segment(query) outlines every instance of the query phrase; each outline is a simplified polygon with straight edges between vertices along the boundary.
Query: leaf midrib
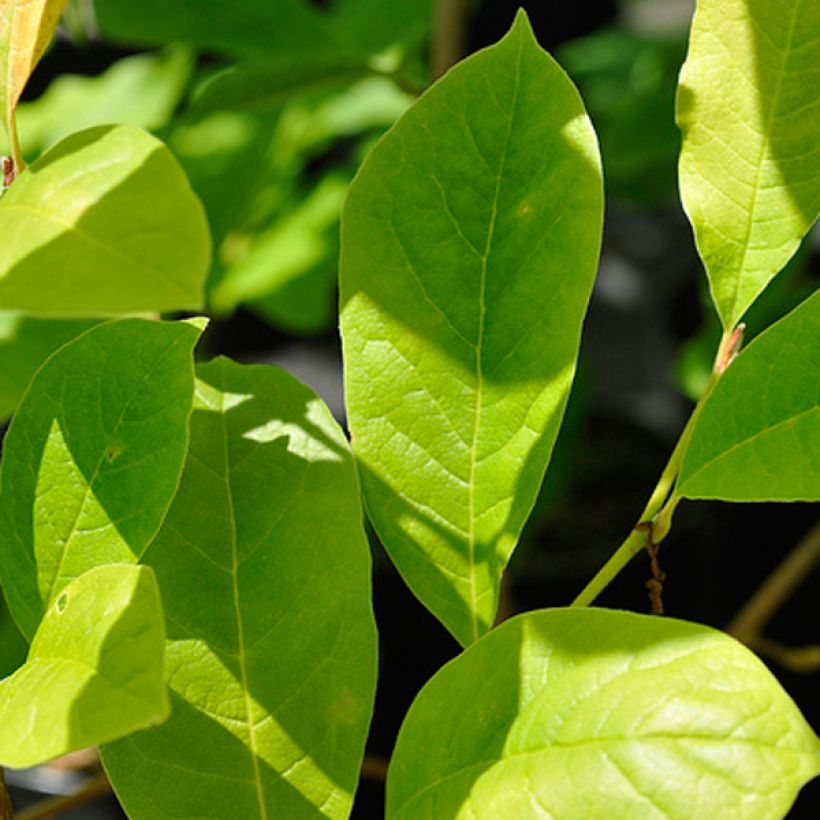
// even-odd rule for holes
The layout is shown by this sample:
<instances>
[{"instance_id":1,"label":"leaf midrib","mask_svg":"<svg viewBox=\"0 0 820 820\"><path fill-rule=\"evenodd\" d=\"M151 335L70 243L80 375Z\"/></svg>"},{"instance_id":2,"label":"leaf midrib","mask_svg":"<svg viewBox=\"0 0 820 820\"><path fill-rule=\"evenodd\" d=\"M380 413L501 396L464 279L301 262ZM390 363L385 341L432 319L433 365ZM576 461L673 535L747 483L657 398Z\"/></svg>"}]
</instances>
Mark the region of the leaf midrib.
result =
<instances>
[{"instance_id":1,"label":"leaf midrib","mask_svg":"<svg viewBox=\"0 0 820 820\"><path fill-rule=\"evenodd\" d=\"M474 421L470 452L468 479L468 553L470 588L470 610L473 640L478 640L479 636L475 571L475 478L477 462L476 455L481 422L482 397L484 377L482 363L482 349L485 325L487 265L492 245L497 219L501 185L508 156L520 86L523 43L519 36L517 58L515 70L515 81L512 97L507 131L497 173L491 213L484 250L481 260L481 271L479 293L479 315L477 339L475 346L475 362L476 393L474 409Z\"/></svg>"},{"instance_id":2,"label":"leaf midrib","mask_svg":"<svg viewBox=\"0 0 820 820\"><path fill-rule=\"evenodd\" d=\"M240 670L245 710L245 718L249 739L248 749L251 757L255 787L261 820L268 820L257 750L255 727L251 712L247 667L244 627L240 603L240 596L238 580L238 571L240 563L238 556L237 530L234 501L231 480L230 451L228 443L228 432L225 401L225 393L220 390L220 414L222 429L223 454L225 473L224 478L226 493L231 544L231 569L233 604L235 613L237 640L237 654Z\"/></svg>"}]
</instances>

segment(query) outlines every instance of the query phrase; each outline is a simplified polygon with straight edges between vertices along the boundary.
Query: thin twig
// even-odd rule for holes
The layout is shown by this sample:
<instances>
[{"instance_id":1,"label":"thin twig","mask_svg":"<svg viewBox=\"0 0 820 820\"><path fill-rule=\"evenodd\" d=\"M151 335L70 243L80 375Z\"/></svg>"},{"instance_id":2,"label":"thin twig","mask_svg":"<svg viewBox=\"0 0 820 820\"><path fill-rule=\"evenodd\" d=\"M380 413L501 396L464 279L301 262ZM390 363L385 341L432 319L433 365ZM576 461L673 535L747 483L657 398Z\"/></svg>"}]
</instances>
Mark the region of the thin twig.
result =
<instances>
[{"instance_id":1,"label":"thin twig","mask_svg":"<svg viewBox=\"0 0 820 820\"><path fill-rule=\"evenodd\" d=\"M728 632L752 648L772 657L786 667L801 671L809 671L820 667L820 647L815 646L797 647L788 647L766 638L764 634L767 624L820 561L820 522L817 522L750 598L727 627Z\"/></svg>"},{"instance_id":2,"label":"thin twig","mask_svg":"<svg viewBox=\"0 0 820 820\"><path fill-rule=\"evenodd\" d=\"M468 6L467 0L437 0L435 8L434 30L431 51L431 75L433 80L439 79L444 73L464 56L466 37L466 22Z\"/></svg>"},{"instance_id":3,"label":"thin twig","mask_svg":"<svg viewBox=\"0 0 820 820\"><path fill-rule=\"evenodd\" d=\"M9 796L5 784L3 769L4 768L0 767L0 820L13 820L13 812Z\"/></svg>"},{"instance_id":4,"label":"thin twig","mask_svg":"<svg viewBox=\"0 0 820 820\"><path fill-rule=\"evenodd\" d=\"M387 776L389 761L383 758L372 755L366 755L363 761L361 769L361 778L367 780L379 782L384 782Z\"/></svg>"},{"instance_id":5,"label":"thin twig","mask_svg":"<svg viewBox=\"0 0 820 820\"><path fill-rule=\"evenodd\" d=\"M77 807L82 806L108 795L111 791L110 783L104 773L99 773L85 781L76 792L66 795L61 795L46 799L23 811L18 813L17 820L47 820Z\"/></svg>"}]
</instances>

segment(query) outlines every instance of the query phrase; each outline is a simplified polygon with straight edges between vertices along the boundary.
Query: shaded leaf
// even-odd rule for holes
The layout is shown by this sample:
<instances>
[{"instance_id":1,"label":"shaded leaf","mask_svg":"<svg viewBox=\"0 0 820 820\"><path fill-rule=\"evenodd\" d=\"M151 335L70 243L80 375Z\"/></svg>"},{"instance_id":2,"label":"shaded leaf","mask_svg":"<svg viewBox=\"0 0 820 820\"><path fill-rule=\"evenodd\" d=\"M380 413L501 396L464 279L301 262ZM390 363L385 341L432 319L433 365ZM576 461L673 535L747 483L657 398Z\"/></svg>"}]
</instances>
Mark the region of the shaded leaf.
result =
<instances>
[{"instance_id":1,"label":"shaded leaf","mask_svg":"<svg viewBox=\"0 0 820 820\"><path fill-rule=\"evenodd\" d=\"M714 498L733 501L777 501L820 500L820 311L819 291L757 338L737 358L722 377L705 403L687 448L677 485L679 494L693 498Z\"/></svg>"},{"instance_id":2,"label":"shaded leaf","mask_svg":"<svg viewBox=\"0 0 820 820\"><path fill-rule=\"evenodd\" d=\"M192 350L202 328L187 322L163 323L139 319L126 319L98 325L57 351L35 375L6 436L2 469L2 530L0 534L0 574L11 611L24 634L30 639L43 613L69 581L98 564L136 561L156 534L178 486L186 451L193 390Z\"/></svg>"},{"instance_id":3,"label":"shaded leaf","mask_svg":"<svg viewBox=\"0 0 820 820\"><path fill-rule=\"evenodd\" d=\"M10 677L0 682L0 764L17 768L34 766L64 754L117 738L165 719L169 713L168 693L164 681L163 655L165 632L158 588L152 571L145 567L108 565L93 568L71 582L47 611L32 642L26 663Z\"/></svg>"},{"instance_id":4,"label":"shaded leaf","mask_svg":"<svg viewBox=\"0 0 820 820\"><path fill-rule=\"evenodd\" d=\"M18 177L0 201L0 225L5 249L0 261L0 307L38 315L75 316L197 308L202 300L202 288L210 257L210 241L204 211L175 159L159 140L131 126L109 126L90 129L68 137L37 160Z\"/></svg>"},{"instance_id":5,"label":"shaded leaf","mask_svg":"<svg viewBox=\"0 0 820 820\"><path fill-rule=\"evenodd\" d=\"M731 817L765 820L784 816L801 786L820 772L820 744L800 712L763 664L747 649L723 633L691 623L607 610L558 609L533 612L507 621L438 672L420 693L404 721L391 764L387 787L387 820L470 818L474 820L527 820L531 818L658 818Z\"/></svg>"},{"instance_id":6,"label":"shaded leaf","mask_svg":"<svg viewBox=\"0 0 820 820\"><path fill-rule=\"evenodd\" d=\"M595 137L577 92L557 64L538 47L523 12L504 41L464 61L425 94L372 151L351 187L342 215L341 296L348 411L368 512L382 541L412 590L463 644L486 632L496 611L499 579L534 501L562 418L574 371L581 326L598 258L602 212L601 174Z\"/></svg>"},{"instance_id":7,"label":"shaded leaf","mask_svg":"<svg viewBox=\"0 0 820 820\"><path fill-rule=\"evenodd\" d=\"M699 0L693 23L688 57L681 74L677 100L677 119L684 136L679 171L682 200L694 229L697 245L708 274L713 298L725 328L731 329L775 274L786 264L817 217L820 206L820 69L815 48L820 32L820 4L801 0Z\"/></svg>"},{"instance_id":8,"label":"shaded leaf","mask_svg":"<svg viewBox=\"0 0 820 820\"><path fill-rule=\"evenodd\" d=\"M16 408L35 372L52 353L81 333L93 326L94 320L57 320L32 318L19 313L0 311L0 419L6 419Z\"/></svg>"},{"instance_id":9,"label":"shaded leaf","mask_svg":"<svg viewBox=\"0 0 820 820\"><path fill-rule=\"evenodd\" d=\"M10 141L14 142L14 111L28 79L49 43L68 0L3 0L0 6L0 101L3 111L4 122Z\"/></svg>"},{"instance_id":10,"label":"shaded leaf","mask_svg":"<svg viewBox=\"0 0 820 820\"><path fill-rule=\"evenodd\" d=\"M370 600L370 556L362 528L356 476L345 438L318 397L292 377L270 366L242 366L220 358L198 369L197 397L191 421L191 448L180 489L161 531L143 559L156 570L168 617L167 663L174 713L166 724L103 749L103 760L119 798L131 818L186 817L288 818L348 816L372 708L376 670L376 638Z\"/></svg>"}]
</instances>

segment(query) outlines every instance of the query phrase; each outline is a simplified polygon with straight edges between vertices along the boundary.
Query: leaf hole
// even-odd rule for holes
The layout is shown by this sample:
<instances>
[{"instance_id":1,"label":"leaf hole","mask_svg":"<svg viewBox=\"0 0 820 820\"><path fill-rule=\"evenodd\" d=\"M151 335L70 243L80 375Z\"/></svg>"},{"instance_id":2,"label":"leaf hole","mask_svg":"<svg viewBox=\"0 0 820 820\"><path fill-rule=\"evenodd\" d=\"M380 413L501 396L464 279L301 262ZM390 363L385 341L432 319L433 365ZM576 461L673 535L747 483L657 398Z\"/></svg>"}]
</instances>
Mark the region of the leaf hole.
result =
<instances>
[{"instance_id":1,"label":"leaf hole","mask_svg":"<svg viewBox=\"0 0 820 820\"><path fill-rule=\"evenodd\" d=\"M108 462L112 462L116 458L123 452L123 448L118 445L110 445L105 454L106 458Z\"/></svg>"},{"instance_id":2,"label":"leaf hole","mask_svg":"<svg viewBox=\"0 0 820 820\"><path fill-rule=\"evenodd\" d=\"M56 610L60 615L64 612L67 607L68 603L68 595L65 591L58 596L55 606Z\"/></svg>"}]
</instances>

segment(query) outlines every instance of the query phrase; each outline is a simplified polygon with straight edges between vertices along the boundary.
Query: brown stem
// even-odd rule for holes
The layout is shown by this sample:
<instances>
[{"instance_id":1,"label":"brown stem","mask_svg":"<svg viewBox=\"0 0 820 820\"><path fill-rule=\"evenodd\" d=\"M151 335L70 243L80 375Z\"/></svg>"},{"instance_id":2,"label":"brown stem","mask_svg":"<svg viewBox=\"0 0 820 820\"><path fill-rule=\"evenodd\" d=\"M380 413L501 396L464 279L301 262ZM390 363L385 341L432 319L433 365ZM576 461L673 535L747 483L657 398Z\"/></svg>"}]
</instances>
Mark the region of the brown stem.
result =
<instances>
[{"instance_id":1,"label":"brown stem","mask_svg":"<svg viewBox=\"0 0 820 820\"><path fill-rule=\"evenodd\" d=\"M756 591L738 613L728 626L727 631L744 642L751 638L758 637L762 634L769 621L820 560L820 522L818 522L797 545Z\"/></svg>"},{"instance_id":2,"label":"brown stem","mask_svg":"<svg viewBox=\"0 0 820 820\"><path fill-rule=\"evenodd\" d=\"M9 796L5 784L3 769L4 768L0 767L0 820L13 820L14 816Z\"/></svg>"},{"instance_id":3,"label":"brown stem","mask_svg":"<svg viewBox=\"0 0 820 820\"><path fill-rule=\"evenodd\" d=\"M431 76L434 81L438 79L464 55L466 38L466 20L468 5L468 0L437 0L435 8L434 29L431 51Z\"/></svg>"},{"instance_id":4,"label":"brown stem","mask_svg":"<svg viewBox=\"0 0 820 820\"><path fill-rule=\"evenodd\" d=\"M377 756L367 755L362 762L361 775L362 779L380 782L386 781L389 763L386 759Z\"/></svg>"},{"instance_id":5,"label":"brown stem","mask_svg":"<svg viewBox=\"0 0 820 820\"><path fill-rule=\"evenodd\" d=\"M67 795L61 795L46 799L17 814L17 820L47 820L75 808L97 800L111 793L111 786L105 774L101 773L90 778L76 791Z\"/></svg>"}]
</instances>

